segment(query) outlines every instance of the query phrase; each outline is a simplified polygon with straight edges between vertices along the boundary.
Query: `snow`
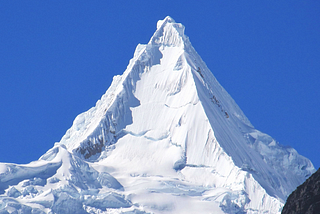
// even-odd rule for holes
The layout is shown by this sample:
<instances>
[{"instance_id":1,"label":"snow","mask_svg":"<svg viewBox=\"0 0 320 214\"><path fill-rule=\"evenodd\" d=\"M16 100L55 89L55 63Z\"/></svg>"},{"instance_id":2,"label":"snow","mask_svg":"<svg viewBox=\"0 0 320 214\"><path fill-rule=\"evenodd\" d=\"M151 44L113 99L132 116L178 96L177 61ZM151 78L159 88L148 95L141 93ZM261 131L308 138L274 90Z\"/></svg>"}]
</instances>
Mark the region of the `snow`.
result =
<instances>
[{"instance_id":1,"label":"snow","mask_svg":"<svg viewBox=\"0 0 320 214\"><path fill-rule=\"evenodd\" d=\"M294 149L282 146L269 136L255 129L232 98L218 82L194 49L184 31L184 25L175 22L172 18L167 17L157 23L157 29L148 44L137 46L135 53L123 75L115 76L110 87L94 107L76 117L72 126L61 139L37 161L24 165L0 163L0 211L6 212L59 213L280 213L287 196L300 184L315 171L311 162L297 153Z\"/></svg>"}]
</instances>

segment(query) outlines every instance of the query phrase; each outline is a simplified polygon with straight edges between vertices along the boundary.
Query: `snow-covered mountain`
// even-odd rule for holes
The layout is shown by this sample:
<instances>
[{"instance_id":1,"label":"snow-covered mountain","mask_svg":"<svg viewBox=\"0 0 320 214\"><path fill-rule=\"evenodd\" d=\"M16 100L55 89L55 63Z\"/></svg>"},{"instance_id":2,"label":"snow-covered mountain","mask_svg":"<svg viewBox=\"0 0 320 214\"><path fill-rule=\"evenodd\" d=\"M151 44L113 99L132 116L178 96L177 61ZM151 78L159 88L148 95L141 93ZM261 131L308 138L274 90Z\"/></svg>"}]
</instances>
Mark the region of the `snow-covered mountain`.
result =
<instances>
[{"instance_id":1,"label":"snow-covered mountain","mask_svg":"<svg viewBox=\"0 0 320 214\"><path fill-rule=\"evenodd\" d=\"M184 31L184 25L175 22L172 18L167 17L157 23L157 29L147 45L139 44L125 72L120 76L115 76L110 87L94 107L76 117L72 126L57 144L38 160L24 165L0 163L0 213L280 213L287 196L299 185L305 181L315 170L311 162L297 153L293 148L283 147L268 135L255 129L232 98L218 82L194 49Z\"/></svg>"}]
</instances>

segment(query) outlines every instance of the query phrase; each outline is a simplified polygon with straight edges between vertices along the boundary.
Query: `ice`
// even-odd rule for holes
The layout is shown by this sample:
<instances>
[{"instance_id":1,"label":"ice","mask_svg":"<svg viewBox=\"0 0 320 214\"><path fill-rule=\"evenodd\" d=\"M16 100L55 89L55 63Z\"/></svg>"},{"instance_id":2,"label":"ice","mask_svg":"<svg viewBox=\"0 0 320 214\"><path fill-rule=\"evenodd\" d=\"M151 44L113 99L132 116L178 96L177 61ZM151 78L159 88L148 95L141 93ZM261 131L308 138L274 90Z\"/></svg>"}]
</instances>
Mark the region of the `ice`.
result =
<instances>
[{"instance_id":1,"label":"ice","mask_svg":"<svg viewBox=\"0 0 320 214\"><path fill-rule=\"evenodd\" d=\"M64 192L60 193L55 199L54 203L51 209L55 213L59 213L72 214L76 213L81 214L87 214L87 213L83 208L82 202Z\"/></svg>"},{"instance_id":2,"label":"ice","mask_svg":"<svg viewBox=\"0 0 320 214\"><path fill-rule=\"evenodd\" d=\"M97 196L88 197L85 201L84 204L87 206L94 207L102 210L106 210L108 208L125 208L130 207L132 206L131 202L127 200L121 195L114 193L111 193L107 194L101 194Z\"/></svg>"},{"instance_id":3,"label":"ice","mask_svg":"<svg viewBox=\"0 0 320 214\"><path fill-rule=\"evenodd\" d=\"M28 195L33 194L33 195L38 193L38 192L37 188L36 190L34 186L27 186L27 187L23 189L22 194L23 196L27 196Z\"/></svg>"},{"instance_id":4,"label":"ice","mask_svg":"<svg viewBox=\"0 0 320 214\"><path fill-rule=\"evenodd\" d=\"M20 203L16 200L11 198L6 198L0 197L0 213L3 214L15 213L32 214L43 214L47 213L40 209L35 207L31 207Z\"/></svg>"},{"instance_id":5,"label":"ice","mask_svg":"<svg viewBox=\"0 0 320 214\"><path fill-rule=\"evenodd\" d=\"M7 194L7 196L11 197L16 198L22 195L21 192L14 187L13 186L9 188Z\"/></svg>"},{"instance_id":6,"label":"ice","mask_svg":"<svg viewBox=\"0 0 320 214\"><path fill-rule=\"evenodd\" d=\"M122 185L113 177L108 173L106 172L101 172L98 177L97 179L100 183L102 186L106 186L106 187L115 189L124 190Z\"/></svg>"},{"instance_id":7,"label":"ice","mask_svg":"<svg viewBox=\"0 0 320 214\"><path fill-rule=\"evenodd\" d=\"M15 185L22 181L30 178L35 179L33 178L45 179L50 177L55 174L61 163L50 163L46 165L41 161L39 161L39 162L25 166L26 165L8 164L6 166L6 171L0 174L0 191L4 192L5 189L10 185Z\"/></svg>"}]
</instances>

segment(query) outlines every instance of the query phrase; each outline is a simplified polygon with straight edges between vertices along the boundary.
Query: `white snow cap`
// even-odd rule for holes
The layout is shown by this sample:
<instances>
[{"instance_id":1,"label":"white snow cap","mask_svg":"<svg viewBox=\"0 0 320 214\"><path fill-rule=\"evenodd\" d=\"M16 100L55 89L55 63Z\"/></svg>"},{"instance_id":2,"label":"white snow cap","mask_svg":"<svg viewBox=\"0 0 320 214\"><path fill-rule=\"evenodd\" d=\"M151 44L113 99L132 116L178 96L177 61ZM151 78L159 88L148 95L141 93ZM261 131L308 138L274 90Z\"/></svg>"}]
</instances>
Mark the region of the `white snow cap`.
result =
<instances>
[{"instance_id":1,"label":"white snow cap","mask_svg":"<svg viewBox=\"0 0 320 214\"><path fill-rule=\"evenodd\" d=\"M115 76L111 85L94 107L76 117L72 126L57 144L37 161L24 165L0 163L0 213L145 213L243 213L252 214L267 213L271 214L280 212L287 195L315 171L311 162L291 148L283 147L268 135L255 129L232 98L218 82L194 49L184 31L184 26L169 17L157 22L157 29L148 44L138 46L125 72L121 75Z\"/></svg>"},{"instance_id":2,"label":"white snow cap","mask_svg":"<svg viewBox=\"0 0 320 214\"><path fill-rule=\"evenodd\" d=\"M175 20L169 16L166 16L165 19L161 20L160 19L157 23L157 29L158 29L165 23L175 23Z\"/></svg>"},{"instance_id":3,"label":"white snow cap","mask_svg":"<svg viewBox=\"0 0 320 214\"><path fill-rule=\"evenodd\" d=\"M157 45L176 46L180 46L184 44L184 40L186 39L186 35L185 37L184 32L185 27L181 24L180 23L176 23L171 17L168 16L163 20L158 21L157 25L157 29L152 38L150 39L149 44Z\"/></svg>"}]
</instances>

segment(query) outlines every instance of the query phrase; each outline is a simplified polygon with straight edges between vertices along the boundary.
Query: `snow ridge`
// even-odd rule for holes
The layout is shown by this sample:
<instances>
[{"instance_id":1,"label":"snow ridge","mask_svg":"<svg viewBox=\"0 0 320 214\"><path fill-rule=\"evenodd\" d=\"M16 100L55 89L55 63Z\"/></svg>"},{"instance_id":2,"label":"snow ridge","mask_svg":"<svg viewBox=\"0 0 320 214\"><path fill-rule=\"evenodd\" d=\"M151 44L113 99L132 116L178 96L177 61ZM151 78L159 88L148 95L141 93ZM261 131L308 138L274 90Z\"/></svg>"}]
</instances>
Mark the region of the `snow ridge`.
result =
<instances>
[{"instance_id":1,"label":"snow ridge","mask_svg":"<svg viewBox=\"0 0 320 214\"><path fill-rule=\"evenodd\" d=\"M269 136L255 129L232 98L218 82L194 49L184 31L184 25L175 22L170 16L157 22L157 29L147 45L139 44L125 72L120 76L115 76L111 85L94 107L76 117L72 126L57 144L38 160L26 165L0 163L0 211L10 213L14 212L31 213L280 213L287 196L300 184L315 171L311 162L297 153L294 149L284 147Z\"/></svg>"}]
</instances>

